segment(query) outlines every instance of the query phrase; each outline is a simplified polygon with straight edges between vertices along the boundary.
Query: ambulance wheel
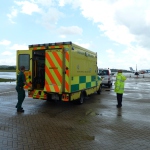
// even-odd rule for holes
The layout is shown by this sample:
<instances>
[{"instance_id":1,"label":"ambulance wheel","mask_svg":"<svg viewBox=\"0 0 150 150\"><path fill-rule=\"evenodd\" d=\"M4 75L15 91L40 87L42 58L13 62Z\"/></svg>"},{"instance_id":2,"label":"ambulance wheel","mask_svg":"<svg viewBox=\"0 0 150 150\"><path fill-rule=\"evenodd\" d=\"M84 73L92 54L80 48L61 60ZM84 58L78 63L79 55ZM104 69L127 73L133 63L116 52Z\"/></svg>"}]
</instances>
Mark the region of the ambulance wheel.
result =
<instances>
[{"instance_id":1,"label":"ambulance wheel","mask_svg":"<svg viewBox=\"0 0 150 150\"><path fill-rule=\"evenodd\" d=\"M97 94L100 95L102 90L102 86L100 84L99 90L98 88Z\"/></svg>"},{"instance_id":2,"label":"ambulance wheel","mask_svg":"<svg viewBox=\"0 0 150 150\"><path fill-rule=\"evenodd\" d=\"M47 94L47 101L52 101L52 95L51 94Z\"/></svg>"},{"instance_id":3,"label":"ambulance wheel","mask_svg":"<svg viewBox=\"0 0 150 150\"><path fill-rule=\"evenodd\" d=\"M62 95L59 95L59 101L62 101Z\"/></svg>"},{"instance_id":4,"label":"ambulance wheel","mask_svg":"<svg viewBox=\"0 0 150 150\"><path fill-rule=\"evenodd\" d=\"M78 101L79 104L83 104L84 100L85 96L84 98L84 94L85 93L81 92L80 97Z\"/></svg>"}]
</instances>

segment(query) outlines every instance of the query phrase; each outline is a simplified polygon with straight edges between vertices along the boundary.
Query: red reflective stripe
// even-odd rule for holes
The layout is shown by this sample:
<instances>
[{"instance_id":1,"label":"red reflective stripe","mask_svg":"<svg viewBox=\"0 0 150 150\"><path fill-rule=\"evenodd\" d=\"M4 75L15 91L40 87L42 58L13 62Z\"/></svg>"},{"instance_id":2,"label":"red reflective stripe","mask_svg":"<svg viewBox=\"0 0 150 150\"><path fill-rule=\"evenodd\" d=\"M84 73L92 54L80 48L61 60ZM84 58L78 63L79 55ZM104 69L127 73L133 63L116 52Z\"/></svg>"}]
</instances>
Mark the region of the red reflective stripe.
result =
<instances>
[{"instance_id":1,"label":"red reflective stripe","mask_svg":"<svg viewBox=\"0 0 150 150\"><path fill-rule=\"evenodd\" d=\"M47 67L46 65L45 69L46 67L46 72L50 79L52 83L52 84L56 84L57 86L56 82L50 72L48 68ZM56 86L54 86L55 91L59 91L58 87Z\"/></svg>"},{"instance_id":2,"label":"red reflective stripe","mask_svg":"<svg viewBox=\"0 0 150 150\"><path fill-rule=\"evenodd\" d=\"M45 66L46 70L46 72L52 83L56 84L56 83L48 68L49 67Z\"/></svg>"},{"instance_id":3,"label":"red reflective stripe","mask_svg":"<svg viewBox=\"0 0 150 150\"><path fill-rule=\"evenodd\" d=\"M61 48L65 47L63 45L59 45L60 49Z\"/></svg>"},{"instance_id":4,"label":"red reflective stripe","mask_svg":"<svg viewBox=\"0 0 150 150\"><path fill-rule=\"evenodd\" d=\"M42 46L41 49L45 49L45 46Z\"/></svg>"},{"instance_id":5,"label":"red reflective stripe","mask_svg":"<svg viewBox=\"0 0 150 150\"><path fill-rule=\"evenodd\" d=\"M50 88L47 81L45 80L46 91L50 91Z\"/></svg>"},{"instance_id":6,"label":"red reflective stripe","mask_svg":"<svg viewBox=\"0 0 150 150\"><path fill-rule=\"evenodd\" d=\"M54 49L56 47L54 46L50 46L51 49Z\"/></svg>"},{"instance_id":7,"label":"red reflective stripe","mask_svg":"<svg viewBox=\"0 0 150 150\"><path fill-rule=\"evenodd\" d=\"M56 92L59 92L59 87L56 85L54 85L54 88Z\"/></svg>"},{"instance_id":8,"label":"red reflective stripe","mask_svg":"<svg viewBox=\"0 0 150 150\"><path fill-rule=\"evenodd\" d=\"M62 83L62 77L57 69L53 69L53 70L55 73L60 82ZM48 54L49 53L46 53L46 57L51 66L51 67L55 67L55 65ZM56 82L55 83L56 85Z\"/></svg>"},{"instance_id":9,"label":"red reflective stripe","mask_svg":"<svg viewBox=\"0 0 150 150\"><path fill-rule=\"evenodd\" d=\"M66 58L68 61L69 63L69 54L70 53L66 52Z\"/></svg>"},{"instance_id":10,"label":"red reflective stripe","mask_svg":"<svg viewBox=\"0 0 150 150\"><path fill-rule=\"evenodd\" d=\"M68 92L69 90L69 86L68 82L65 82L65 87L67 90Z\"/></svg>"},{"instance_id":11,"label":"red reflective stripe","mask_svg":"<svg viewBox=\"0 0 150 150\"><path fill-rule=\"evenodd\" d=\"M59 57L57 52L53 52L53 55L56 59L60 67L62 68L62 61L60 57Z\"/></svg>"}]
</instances>

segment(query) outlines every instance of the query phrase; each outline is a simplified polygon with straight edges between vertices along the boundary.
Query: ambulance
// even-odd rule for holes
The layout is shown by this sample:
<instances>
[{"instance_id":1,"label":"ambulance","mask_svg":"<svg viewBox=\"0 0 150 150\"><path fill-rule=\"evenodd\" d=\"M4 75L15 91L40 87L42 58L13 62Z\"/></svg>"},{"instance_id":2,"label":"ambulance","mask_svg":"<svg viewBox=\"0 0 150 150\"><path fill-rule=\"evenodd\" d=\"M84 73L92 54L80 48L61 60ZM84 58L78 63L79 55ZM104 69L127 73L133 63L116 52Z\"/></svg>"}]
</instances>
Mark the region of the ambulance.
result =
<instances>
[{"instance_id":1,"label":"ambulance","mask_svg":"<svg viewBox=\"0 0 150 150\"><path fill-rule=\"evenodd\" d=\"M34 99L41 99L50 101L51 100L59 100L67 102L76 100L79 104L83 103L86 96L96 93L99 94L101 93L101 86L102 80L97 74L98 70L97 63L97 53L91 51L75 44L71 42L56 42L58 43L35 44L29 46L28 50L17 50L17 55L16 74L18 74L20 66L25 66L25 74L26 82L30 84L33 87L31 88L25 86L24 88L28 90L28 97L32 97Z\"/></svg>"}]
</instances>

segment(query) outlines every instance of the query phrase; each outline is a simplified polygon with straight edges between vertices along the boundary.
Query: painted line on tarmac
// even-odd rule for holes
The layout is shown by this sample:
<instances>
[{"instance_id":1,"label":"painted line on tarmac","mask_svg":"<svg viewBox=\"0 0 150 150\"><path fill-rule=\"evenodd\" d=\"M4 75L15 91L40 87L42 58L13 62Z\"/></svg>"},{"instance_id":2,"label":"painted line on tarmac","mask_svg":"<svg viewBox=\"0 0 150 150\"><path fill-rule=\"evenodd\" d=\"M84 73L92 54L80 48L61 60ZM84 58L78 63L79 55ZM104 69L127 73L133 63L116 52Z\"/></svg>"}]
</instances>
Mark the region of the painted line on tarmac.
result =
<instances>
[{"instance_id":1,"label":"painted line on tarmac","mask_svg":"<svg viewBox=\"0 0 150 150\"><path fill-rule=\"evenodd\" d=\"M15 91L8 91L10 92L6 92L0 93L0 95L3 94L4 94L12 92L17 92Z\"/></svg>"}]
</instances>

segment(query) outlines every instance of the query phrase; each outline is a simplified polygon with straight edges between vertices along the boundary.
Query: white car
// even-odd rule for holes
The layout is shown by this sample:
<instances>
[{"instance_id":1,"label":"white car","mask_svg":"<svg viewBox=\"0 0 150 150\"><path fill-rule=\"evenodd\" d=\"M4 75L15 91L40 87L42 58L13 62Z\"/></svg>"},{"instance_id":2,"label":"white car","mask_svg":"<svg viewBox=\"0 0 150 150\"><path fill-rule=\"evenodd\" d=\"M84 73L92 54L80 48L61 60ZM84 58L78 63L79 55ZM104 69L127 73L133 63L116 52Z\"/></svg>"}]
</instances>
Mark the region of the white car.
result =
<instances>
[{"instance_id":1,"label":"white car","mask_svg":"<svg viewBox=\"0 0 150 150\"><path fill-rule=\"evenodd\" d=\"M108 86L110 88L112 85L113 81L113 77L111 73L111 71L108 67L108 69L104 69L100 68L98 70L98 75L101 76L102 80L102 85Z\"/></svg>"}]
</instances>

